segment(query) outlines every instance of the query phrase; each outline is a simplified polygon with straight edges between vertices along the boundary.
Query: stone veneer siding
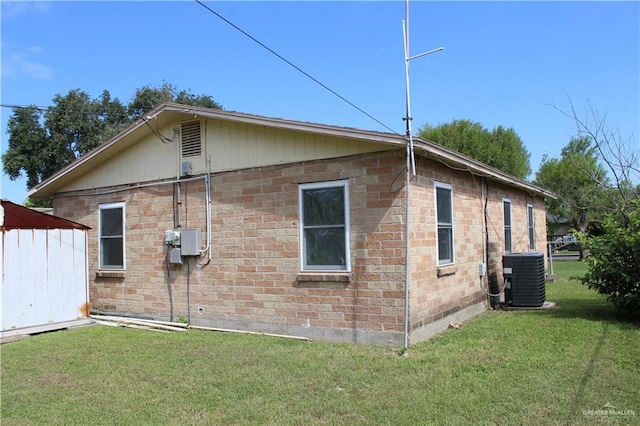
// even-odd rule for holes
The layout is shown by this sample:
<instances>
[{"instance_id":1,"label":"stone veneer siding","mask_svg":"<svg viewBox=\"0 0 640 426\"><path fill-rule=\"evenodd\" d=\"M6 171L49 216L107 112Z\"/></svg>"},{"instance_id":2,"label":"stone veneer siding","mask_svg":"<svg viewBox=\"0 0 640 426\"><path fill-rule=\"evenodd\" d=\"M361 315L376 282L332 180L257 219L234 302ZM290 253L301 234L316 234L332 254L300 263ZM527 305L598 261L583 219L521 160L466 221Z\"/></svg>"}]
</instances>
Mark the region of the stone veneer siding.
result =
<instances>
[{"instance_id":1,"label":"stone veneer siding","mask_svg":"<svg viewBox=\"0 0 640 426\"><path fill-rule=\"evenodd\" d=\"M375 343L402 343L404 326L405 239L405 150L399 150L334 159L211 174L211 261L207 263L207 256L184 258L184 265L167 265L167 247L164 243L164 231L175 227L200 228L206 245L206 208L204 179L173 184L146 186L114 192L114 187L58 195L54 200L55 214L90 226L88 251L91 308L97 311L169 320L188 319L198 325L297 335L323 340ZM419 157L418 172L411 185L411 264L410 327L413 344L441 330L448 318L463 320L483 310L486 297L481 290L478 269L483 256L481 179ZM352 272L348 273L299 273L298 184L349 179ZM528 251L526 227L526 202L533 202L536 209L537 233L544 248L544 202L508 188L489 183L490 274L501 274L502 194L512 199L514 251ZM126 272L98 271L98 204L126 202ZM436 266L436 236L433 180L453 184L454 201L455 264L444 269Z\"/></svg>"},{"instance_id":2,"label":"stone veneer siding","mask_svg":"<svg viewBox=\"0 0 640 426\"><path fill-rule=\"evenodd\" d=\"M534 197L523 191L476 176L465 171L453 169L439 163L420 158L418 162L417 173L410 190L411 198L411 281L409 326L412 343L423 340L447 328L449 324L467 319L489 307L488 295L482 290L490 291L489 281L499 284L499 289L503 288L502 260L504 245L503 197L511 199L512 233L512 252L530 252L527 215L527 202L534 206L536 249L545 253L546 233L545 203L542 197ZM435 203L435 182L450 184L452 188L454 233L454 264L438 267L437 262L437 229ZM484 251L487 252L487 274L481 278L480 271ZM483 219L485 207L483 197L487 198L487 220L486 229Z\"/></svg>"}]
</instances>

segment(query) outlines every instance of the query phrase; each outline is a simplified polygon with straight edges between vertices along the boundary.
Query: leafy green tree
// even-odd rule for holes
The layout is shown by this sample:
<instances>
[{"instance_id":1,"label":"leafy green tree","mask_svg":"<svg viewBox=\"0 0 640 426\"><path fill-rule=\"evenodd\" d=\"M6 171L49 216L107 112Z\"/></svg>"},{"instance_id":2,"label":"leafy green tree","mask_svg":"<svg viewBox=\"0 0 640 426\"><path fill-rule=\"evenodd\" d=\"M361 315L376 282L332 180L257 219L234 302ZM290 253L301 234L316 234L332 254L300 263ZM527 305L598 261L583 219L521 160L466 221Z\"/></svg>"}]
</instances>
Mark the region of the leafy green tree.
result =
<instances>
[{"instance_id":1,"label":"leafy green tree","mask_svg":"<svg viewBox=\"0 0 640 426\"><path fill-rule=\"evenodd\" d=\"M572 186L583 183L582 208L591 215L600 213L601 219L587 232L578 232L578 239L589 254L586 260L589 269L582 280L584 284L606 296L619 310L640 314L640 184L640 152L638 142L632 138L621 138L618 128L611 129L606 122L606 115L602 115L589 104L585 118L579 117L573 104L569 98L570 110L564 111L552 106L576 124L578 135L563 151L561 160L570 165L565 173L555 178L564 182L555 182L562 188L569 188L568 197L576 191ZM553 184L547 175L546 181L549 186ZM591 206L584 203L584 199L590 199ZM542 167L539 176L543 175Z\"/></svg>"},{"instance_id":2,"label":"leafy green tree","mask_svg":"<svg viewBox=\"0 0 640 426\"><path fill-rule=\"evenodd\" d=\"M99 109L103 118L102 120L103 130L103 138L109 138L117 133L130 123L130 119L127 115L127 106L117 99L112 100L109 91L104 90L99 100Z\"/></svg>"},{"instance_id":3,"label":"leafy green tree","mask_svg":"<svg viewBox=\"0 0 640 426\"><path fill-rule=\"evenodd\" d=\"M635 208L626 215L611 213L607 214L602 222L600 235L579 234L580 241L591 254L585 260L588 266L588 271L581 280L586 285L604 295L617 309L631 313L640 313L640 200L635 200L632 204Z\"/></svg>"},{"instance_id":4,"label":"leafy green tree","mask_svg":"<svg viewBox=\"0 0 640 426\"><path fill-rule=\"evenodd\" d=\"M89 94L79 89L70 90L66 95L56 95L53 99L53 105L45 109L34 106L14 108L8 122L9 145L7 150L2 156L3 170L13 181L26 174L28 188L33 187L59 170L104 142L145 113L165 102L172 102L219 109L223 108L208 95L195 95L186 90L179 91L172 85L165 83L160 87L146 86L136 90L136 94L128 105L124 104L117 98L113 99L106 89L97 99L91 99Z\"/></svg>"},{"instance_id":5,"label":"leafy green tree","mask_svg":"<svg viewBox=\"0 0 640 426\"><path fill-rule=\"evenodd\" d=\"M603 214L606 203L606 197L603 191L603 185L609 185L606 170L598 161L597 153L590 137L575 137L561 150L561 158L551 158L545 155L538 171L535 176L535 183L552 191L557 195L557 199L547 199L547 212L568 219L575 230L582 232L586 230L589 223Z\"/></svg>"},{"instance_id":6,"label":"leafy green tree","mask_svg":"<svg viewBox=\"0 0 640 426\"><path fill-rule=\"evenodd\" d=\"M34 159L41 151L47 136L45 128L41 125L42 113L37 107L32 106L27 108L15 108L11 117L9 118L7 131L10 136L7 151L2 155L3 167L4 172L8 175L11 180L15 180L19 178L24 170L27 177L27 187L31 187L39 182L50 173L47 169L47 162L39 161L34 161Z\"/></svg>"},{"instance_id":7,"label":"leafy green tree","mask_svg":"<svg viewBox=\"0 0 640 426\"><path fill-rule=\"evenodd\" d=\"M521 179L526 179L532 171L529 162L530 154L526 149L521 139L513 129L499 126L490 131L479 123L468 120L453 120L452 122L433 126L427 124L419 130L419 137L438 143Z\"/></svg>"},{"instance_id":8,"label":"leafy green tree","mask_svg":"<svg viewBox=\"0 0 640 426\"><path fill-rule=\"evenodd\" d=\"M128 123L127 115L122 115L123 106L118 99L112 100L108 91L104 91L101 97L97 99L91 99L87 93L79 89L71 90L66 96L56 95L53 99L54 108L48 108L44 115L45 119L44 125L48 134L47 146L57 158L54 171L83 155L99 145L101 141L108 138L114 130L121 128Z\"/></svg>"},{"instance_id":9,"label":"leafy green tree","mask_svg":"<svg viewBox=\"0 0 640 426\"><path fill-rule=\"evenodd\" d=\"M101 142L128 123L124 107L117 99L111 100L109 92L104 90L100 98L92 100L87 93L79 89L74 89L64 96L58 94L53 99L53 105L45 110L36 107L14 108L8 123L9 147L2 157L4 172L14 181L24 173L27 177L27 187L34 186L74 160L94 148Z\"/></svg>"},{"instance_id":10,"label":"leafy green tree","mask_svg":"<svg viewBox=\"0 0 640 426\"><path fill-rule=\"evenodd\" d=\"M23 204L25 207L32 208L51 208L53 205L52 200L48 199L45 200L41 199L35 199L28 197L27 198Z\"/></svg>"},{"instance_id":11,"label":"leafy green tree","mask_svg":"<svg viewBox=\"0 0 640 426\"><path fill-rule=\"evenodd\" d=\"M165 82L160 86L155 87L150 85L137 89L135 94L132 100L128 106L128 113L132 119L138 118L147 112L156 108L162 104L168 102L173 102L187 105L218 109L222 109L222 106L215 101L210 95L195 95L188 91L183 90L179 91L175 86Z\"/></svg>"}]
</instances>

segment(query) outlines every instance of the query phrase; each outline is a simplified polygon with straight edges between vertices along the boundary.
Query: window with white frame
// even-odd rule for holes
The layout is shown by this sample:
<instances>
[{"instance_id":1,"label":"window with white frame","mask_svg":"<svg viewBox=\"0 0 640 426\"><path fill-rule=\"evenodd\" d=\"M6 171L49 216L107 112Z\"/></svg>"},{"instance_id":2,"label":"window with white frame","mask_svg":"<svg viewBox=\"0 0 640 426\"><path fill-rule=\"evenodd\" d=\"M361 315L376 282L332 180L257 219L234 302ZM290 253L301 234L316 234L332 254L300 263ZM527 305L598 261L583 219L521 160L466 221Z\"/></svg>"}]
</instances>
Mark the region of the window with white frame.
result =
<instances>
[{"instance_id":1,"label":"window with white frame","mask_svg":"<svg viewBox=\"0 0 640 426\"><path fill-rule=\"evenodd\" d=\"M527 204L527 221L528 225L529 247L530 250L535 250L535 231L534 212L534 208L532 204Z\"/></svg>"},{"instance_id":2,"label":"window with white frame","mask_svg":"<svg viewBox=\"0 0 640 426\"><path fill-rule=\"evenodd\" d=\"M511 253L512 249L512 231L511 208L511 202L509 199L503 198L503 207L504 233L505 253Z\"/></svg>"},{"instance_id":3,"label":"window with white frame","mask_svg":"<svg viewBox=\"0 0 640 426\"><path fill-rule=\"evenodd\" d=\"M301 250L301 271L350 271L349 212L348 180L339 181L303 184L299 185L300 246Z\"/></svg>"},{"instance_id":4,"label":"window with white frame","mask_svg":"<svg viewBox=\"0 0 640 426\"><path fill-rule=\"evenodd\" d=\"M119 202L99 205L99 265L100 269L111 270L124 270L126 266L125 257L125 203Z\"/></svg>"},{"instance_id":5,"label":"window with white frame","mask_svg":"<svg viewBox=\"0 0 640 426\"><path fill-rule=\"evenodd\" d=\"M453 223L452 186L449 184L435 182L437 222L437 231L438 265L454 264Z\"/></svg>"}]
</instances>

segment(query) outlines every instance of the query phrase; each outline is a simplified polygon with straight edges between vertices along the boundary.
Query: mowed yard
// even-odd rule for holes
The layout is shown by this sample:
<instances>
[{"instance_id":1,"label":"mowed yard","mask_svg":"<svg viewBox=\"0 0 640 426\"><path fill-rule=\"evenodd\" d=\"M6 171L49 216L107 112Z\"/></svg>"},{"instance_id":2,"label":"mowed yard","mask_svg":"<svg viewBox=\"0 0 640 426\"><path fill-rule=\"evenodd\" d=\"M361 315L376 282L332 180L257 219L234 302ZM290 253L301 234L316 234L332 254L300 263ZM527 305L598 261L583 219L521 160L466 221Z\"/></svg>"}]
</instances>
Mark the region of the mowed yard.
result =
<instances>
[{"instance_id":1,"label":"mowed yard","mask_svg":"<svg viewBox=\"0 0 640 426\"><path fill-rule=\"evenodd\" d=\"M569 277L584 273L581 262L567 261L554 264L560 281L547 284L547 300L559 304L556 309L524 312L492 311L419 345L411 346L407 356L399 356L400 347L321 343L262 336L195 331L167 333L100 326L48 333L1 345L1 425L31 424L88 425L289 424L370 425L467 425L640 424L640 325L637 318L617 317L605 299Z\"/></svg>"}]
</instances>

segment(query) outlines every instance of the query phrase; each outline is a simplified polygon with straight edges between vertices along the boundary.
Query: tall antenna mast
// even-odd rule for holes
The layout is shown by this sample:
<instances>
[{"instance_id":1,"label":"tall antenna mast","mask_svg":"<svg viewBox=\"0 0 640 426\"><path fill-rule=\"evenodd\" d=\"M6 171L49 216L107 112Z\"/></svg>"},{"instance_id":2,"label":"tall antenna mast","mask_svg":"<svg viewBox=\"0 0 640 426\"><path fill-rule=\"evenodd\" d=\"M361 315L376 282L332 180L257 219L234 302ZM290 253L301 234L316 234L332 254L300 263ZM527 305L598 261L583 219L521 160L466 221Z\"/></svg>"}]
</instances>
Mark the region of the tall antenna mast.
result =
<instances>
[{"instance_id":1,"label":"tall antenna mast","mask_svg":"<svg viewBox=\"0 0 640 426\"><path fill-rule=\"evenodd\" d=\"M405 0L405 19L402 23L403 27L405 64L406 88L406 115L403 119L406 123L407 155L406 185L405 188L406 204L405 211L406 216L405 221L405 267L404 300L404 345L403 352L406 353L409 341L409 294L411 278L411 270L410 261L411 257L410 246L410 220L411 216L410 211L410 185L411 177L416 175L416 171L411 123L410 91L409 64L411 60L443 50L443 46L414 56L410 56L409 51L409 0Z\"/></svg>"},{"instance_id":2,"label":"tall antenna mast","mask_svg":"<svg viewBox=\"0 0 640 426\"><path fill-rule=\"evenodd\" d=\"M412 60L434 53L441 51L445 48L442 47L436 48L410 57L409 48L409 0L405 0L405 20L402 21L403 29L404 46L405 66L406 88L406 115L403 119L406 123L406 136L408 144L408 153L410 160L411 172L412 176L416 175L414 151L413 148L413 140L411 123L412 119L411 115L409 63Z\"/></svg>"}]
</instances>

